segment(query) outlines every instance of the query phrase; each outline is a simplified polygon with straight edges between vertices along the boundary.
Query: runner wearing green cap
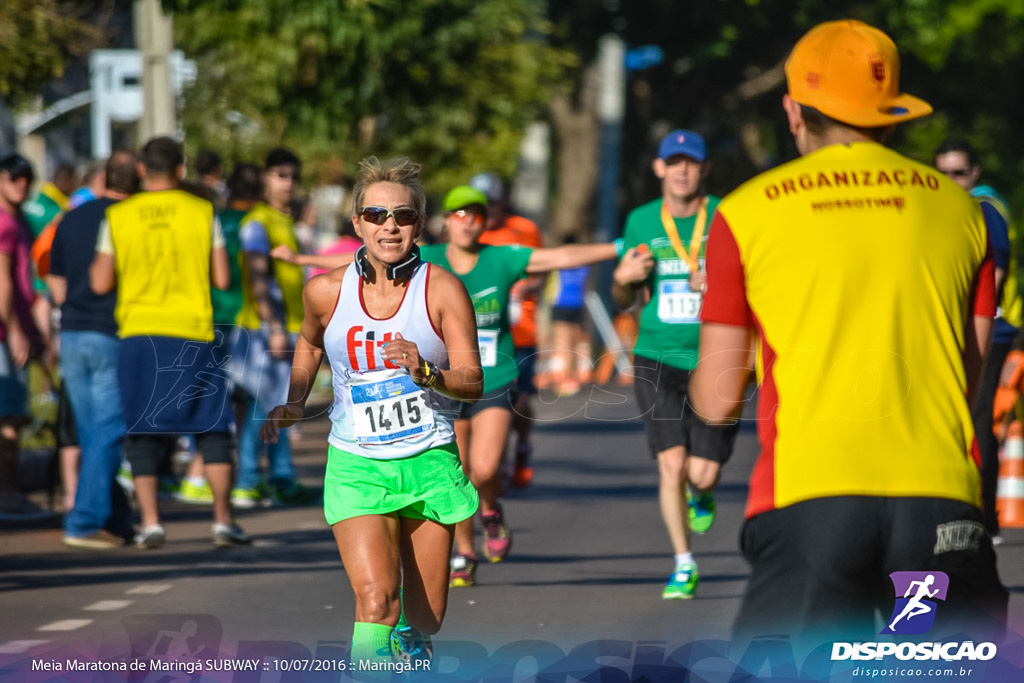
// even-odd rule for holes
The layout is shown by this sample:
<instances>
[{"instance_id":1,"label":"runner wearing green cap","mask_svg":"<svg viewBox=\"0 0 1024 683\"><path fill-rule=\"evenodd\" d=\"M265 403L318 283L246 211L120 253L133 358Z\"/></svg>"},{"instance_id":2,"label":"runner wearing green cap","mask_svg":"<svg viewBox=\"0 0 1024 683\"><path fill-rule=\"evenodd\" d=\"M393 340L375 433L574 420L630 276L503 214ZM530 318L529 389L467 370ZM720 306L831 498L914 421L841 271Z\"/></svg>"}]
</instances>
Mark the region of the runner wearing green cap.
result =
<instances>
[{"instance_id":1,"label":"runner wearing green cap","mask_svg":"<svg viewBox=\"0 0 1024 683\"><path fill-rule=\"evenodd\" d=\"M516 381L518 373L509 321L510 290L515 283L530 274L577 267L615 258L619 251L615 244L594 244L532 249L516 245L494 246L481 244L480 238L485 229L488 201L482 191L470 186L458 186L449 192L443 203L448 243L421 247L422 257L455 273L465 286L474 304L484 381L483 396L475 404L465 404L455 427L464 469L480 495L480 507L484 530L483 555L489 562L498 562L508 555L512 539L498 498L501 491L500 464L512 421L517 396ZM473 521L471 517L456 525L455 542L456 547L451 566L450 586L474 586L477 561L473 539Z\"/></svg>"}]
</instances>

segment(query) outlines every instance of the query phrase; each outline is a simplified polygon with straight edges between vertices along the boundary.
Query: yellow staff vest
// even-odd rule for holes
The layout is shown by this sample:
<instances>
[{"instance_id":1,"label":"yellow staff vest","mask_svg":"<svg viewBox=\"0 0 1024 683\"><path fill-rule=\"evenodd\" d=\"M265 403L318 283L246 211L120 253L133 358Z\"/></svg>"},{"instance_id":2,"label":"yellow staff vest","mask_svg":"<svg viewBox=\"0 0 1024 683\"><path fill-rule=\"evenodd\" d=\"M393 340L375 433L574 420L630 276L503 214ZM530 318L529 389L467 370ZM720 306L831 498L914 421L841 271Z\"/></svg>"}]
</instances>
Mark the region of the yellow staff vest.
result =
<instances>
[{"instance_id":1,"label":"yellow staff vest","mask_svg":"<svg viewBox=\"0 0 1024 683\"><path fill-rule=\"evenodd\" d=\"M115 312L121 337L153 335L208 341L213 339L210 268L214 218L212 204L179 190L167 190L141 193L110 206L106 213L114 247L117 278L117 301Z\"/></svg>"}]
</instances>

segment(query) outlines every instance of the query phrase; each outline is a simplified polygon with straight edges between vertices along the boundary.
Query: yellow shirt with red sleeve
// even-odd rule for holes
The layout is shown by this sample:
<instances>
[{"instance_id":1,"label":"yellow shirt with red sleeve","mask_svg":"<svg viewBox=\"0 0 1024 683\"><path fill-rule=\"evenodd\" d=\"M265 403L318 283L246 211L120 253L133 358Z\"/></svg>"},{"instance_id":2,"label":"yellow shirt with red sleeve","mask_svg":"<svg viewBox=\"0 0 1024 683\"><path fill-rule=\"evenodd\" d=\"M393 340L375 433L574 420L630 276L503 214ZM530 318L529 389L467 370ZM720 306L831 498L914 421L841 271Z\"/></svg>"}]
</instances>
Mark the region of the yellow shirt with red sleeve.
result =
<instances>
[{"instance_id":1,"label":"yellow shirt with red sleeve","mask_svg":"<svg viewBox=\"0 0 1024 683\"><path fill-rule=\"evenodd\" d=\"M537 292L525 293L529 286L526 280L521 280L512 286L510 297L510 306L514 309L517 302L521 305L517 321L512 325L512 339L515 347L535 347L537 343L537 326L536 313L538 297ZM504 224L497 228L484 231L480 238L480 243L494 246L517 245L533 248L543 248L543 240L538 227L534 222L521 216L507 215ZM516 311L511 312L514 320Z\"/></svg>"},{"instance_id":2,"label":"yellow shirt with red sleeve","mask_svg":"<svg viewBox=\"0 0 1024 683\"><path fill-rule=\"evenodd\" d=\"M980 504L979 472L962 358L973 315L995 316L994 269L982 214L970 196L935 170L875 143L828 146L753 178L721 201L711 229L707 251L708 280L701 321L753 328L757 337L758 427L761 451L751 478L746 517L807 500L835 496L931 497Z\"/></svg>"}]
</instances>

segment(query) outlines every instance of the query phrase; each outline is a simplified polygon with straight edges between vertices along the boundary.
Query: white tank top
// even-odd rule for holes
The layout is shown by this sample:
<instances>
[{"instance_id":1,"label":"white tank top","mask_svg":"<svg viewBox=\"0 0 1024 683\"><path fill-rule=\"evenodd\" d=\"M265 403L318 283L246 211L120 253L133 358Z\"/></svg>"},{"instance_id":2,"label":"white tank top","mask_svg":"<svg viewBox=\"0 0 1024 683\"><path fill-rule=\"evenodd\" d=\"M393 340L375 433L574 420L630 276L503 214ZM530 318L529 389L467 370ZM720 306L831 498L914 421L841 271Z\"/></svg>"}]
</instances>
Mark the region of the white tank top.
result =
<instances>
[{"instance_id":1,"label":"white tank top","mask_svg":"<svg viewBox=\"0 0 1024 683\"><path fill-rule=\"evenodd\" d=\"M333 374L334 401L330 414L332 426L328 441L339 450L375 459L395 459L408 457L454 441L453 421L457 413L457 402L434 391L424 389L415 384L405 368L384 362L381 353L384 345L400 332L403 338L416 344L420 355L442 369L449 368L446 346L430 320L426 297L431 265L421 262L408 283L402 302L393 316L378 320L367 313L362 299L362 280L354 267L349 267L344 274L336 307L324 333L324 346Z\"/></svg>"}]
</instances>

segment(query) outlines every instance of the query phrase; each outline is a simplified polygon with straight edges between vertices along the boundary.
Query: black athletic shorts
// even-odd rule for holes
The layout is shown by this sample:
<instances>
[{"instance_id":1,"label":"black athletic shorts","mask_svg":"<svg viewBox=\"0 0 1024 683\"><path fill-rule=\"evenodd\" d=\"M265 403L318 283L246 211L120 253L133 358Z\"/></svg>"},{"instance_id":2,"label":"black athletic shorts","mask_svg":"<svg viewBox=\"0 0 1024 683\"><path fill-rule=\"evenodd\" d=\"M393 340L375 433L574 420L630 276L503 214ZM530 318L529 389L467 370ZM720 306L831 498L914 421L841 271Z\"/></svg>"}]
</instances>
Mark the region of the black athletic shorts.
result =
<instances>
[{"instance_id":1,"label":"black athletic shorts","mask_svg":"<svg viewBox=\"0 0 1024 683\"><path fill-rule=\"evenodd\" d=\"M723 465L730 459L739 428L738 422L732 425L707 425L697 417L690 405L687 395L690 372L635 354L634 359L635 391L645 426L652 458L662 451L679 446L685 447L689 455L713 461Z\"/></svg>"},{"instance_id":2,"label":"black athletic shorts","mask_svg":"<svg viewBox=\"0 0 1024 683\"><path fill-rule=\"evenodd\" d=\"M927 631L927 640L939 640L962 631L977 642L998 639L1005 624L1008 595L999 578L991 540L984 527L980 510L964 502L937 498L838 496L805 501L757 515L746 521L741 534L741 548L752 568L733 633L735 645L769 635L788 635L806 651L828 641L873 641L907 637L878 635L882 629L896 619L897 590L889 575L893 572L942 572L948 575L948 591L944 600L936 600L934 623ZM822 458L830 457L827 449L822 449Z\"/></svg>"},{"instance_id":3,"label":"black athletic shorts","mask_svg":"<svg viewBox=\"0 0 1024 683\"><path fill-rule=\"evenodd\" d=\"M129 434L125 436L124 453L131 467L133 476L159 476L161 463L168 461L177 446L179 436L168 434ZM204 464L229 464L233 462L234 444L230 431L195 434L196 450L202 453Z\"/></svg>"},{"instance_id":4,"label":"black athletic shorts","mask_svg":"<svg viewBox=\"0 0 1024 683\"><path fill-rule=\"evenodd\" d=\"M500 408L510 411L514 411L514 407L519 395L515 382L511 382L491 391L484 393L478 401L472 403L468 402L460 402L457 419L470 419L484 410L490 408Z\"/></svg>"},{"instance_id":5,"label":"black athletic shorts","mask_svg":"<svg viewBox=\"0 0 1024 683\"><path fill-rule=\"evenodd\" d=\"M551 310L551 322L562 322L576 324L582 324L584 311L582 307L554 306Z\"/></svg>"}]
</instances>

